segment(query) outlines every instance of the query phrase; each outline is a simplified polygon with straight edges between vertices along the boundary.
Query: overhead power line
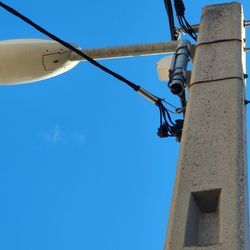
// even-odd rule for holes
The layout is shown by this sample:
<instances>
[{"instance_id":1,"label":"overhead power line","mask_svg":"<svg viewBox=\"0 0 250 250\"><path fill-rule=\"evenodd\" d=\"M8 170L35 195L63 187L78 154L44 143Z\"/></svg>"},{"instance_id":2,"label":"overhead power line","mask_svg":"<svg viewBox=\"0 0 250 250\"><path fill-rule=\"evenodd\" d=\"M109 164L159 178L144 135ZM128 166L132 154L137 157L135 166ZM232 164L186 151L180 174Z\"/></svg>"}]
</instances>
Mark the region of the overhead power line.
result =
<instances>
[{"instance_id":1,"label":"overhead power line","mask_svg":"<svg viewBox=\"0 0 250 250\"><path fill-rule=\"evenodd\" d=\"M66 42L53 34L49 32L28 18L11 7L7 5L0 1L0 6L15 16L19 18L36 29L37 30L50 38L55 41L56 41L70 50L74 52L98 68L107 73L126 84L133 89L138 93L159 107L160 113L160 126L158 134L160 137L164 137L175 136L179 141L182 131L182 126L180 126L178 122L174 123L171 119L168 109L163 105L163 99L156 96L145 90L139 86L117 73L104 66L90 57L79 49Z\"/></svg>"},{"instance_id":2,"label":"overhead power line","mask_svg":"<svg viewBox=\"0 0 250 250\"><path fill-rule=\"evenodd\" d=\"M0 6L12 14L23 20L25 22L33 27L40 32L44 34L53 40L54 40L61 44L67 48L73 51L85 59L89 62L103 71L111 75L116 78L125 83L136 91L138 91L140 87L122 76L112 71L106 67L102 65L81 51L70 44L64 41L58 37L49 32L37 24L14 9L1 2L0 1Z\"/></svg>"},{"instance_id":3,"label":"overhead power line","mask_svg":"<svg viewBox=\"0 0 250 250\"><path fill-rule=\"evenodd\" d=\"M174 23L174 19L172 5L171 0L164 0L165 7L168 15L170 31L171 36L171 40L178 40L179 38L179 33L176 28Z\"/></svg>"}]
</instances>

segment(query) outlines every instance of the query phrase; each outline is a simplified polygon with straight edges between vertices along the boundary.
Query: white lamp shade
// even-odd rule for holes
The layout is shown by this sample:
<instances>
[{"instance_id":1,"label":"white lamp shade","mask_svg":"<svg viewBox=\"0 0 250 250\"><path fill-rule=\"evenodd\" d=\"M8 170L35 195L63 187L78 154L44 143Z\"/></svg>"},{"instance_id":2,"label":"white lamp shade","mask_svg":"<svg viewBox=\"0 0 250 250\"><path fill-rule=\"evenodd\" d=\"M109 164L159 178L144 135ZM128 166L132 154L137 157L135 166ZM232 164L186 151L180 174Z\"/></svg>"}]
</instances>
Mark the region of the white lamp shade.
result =
<instances>
[{"instance_id":1,"label":"white lamp shade","mask_svg":"<svg viewBox=\"0 0 250 250\"><path fill-rule=\"evenodd\" d=\"M71 69L79 63L78 61L70 61L69 58L71 51L65 47L58 43L50 40L38 39L18 39L14 40L10 40L0 41L0 85L6 85L19 84L33 82L50 78L56 76L65 72Z\"/></svg>"},{"instance_id":2,"label":"white lamp shade","mask_svg":"<svg viewBox=\"0 0 250 250\"><path fill-rule=\"evenodd\" d=\"M173 59L173 55L169 55L165 57L160 60L157 64L157 69L159 80L164 81L169 81L169 69L171 68L171 64Z\"/></svg>"}]
</instances>

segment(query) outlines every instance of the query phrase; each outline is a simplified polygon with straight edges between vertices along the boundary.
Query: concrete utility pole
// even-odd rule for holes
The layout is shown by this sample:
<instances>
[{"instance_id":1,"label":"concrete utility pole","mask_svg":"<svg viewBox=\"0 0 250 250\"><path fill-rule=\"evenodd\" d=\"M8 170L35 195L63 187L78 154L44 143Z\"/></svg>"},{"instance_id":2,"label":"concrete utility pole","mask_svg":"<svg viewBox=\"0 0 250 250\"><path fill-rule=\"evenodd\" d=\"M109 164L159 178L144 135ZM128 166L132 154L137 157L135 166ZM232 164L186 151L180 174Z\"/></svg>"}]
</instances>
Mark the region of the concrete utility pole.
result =
<instances>
[{"instance_id":1,"label":"concrete utility pole","mask_svg":"<svg viewBox=\"0 0 250 250\"><path fill-rule=\"evenodd\" d=\"M197 42L185 121L174 191L165 246L165 250L248 250L248 195L246 146L245 107L244 103L245 95L245 82L244 78L245 68L245 54L244 50L245 40L242 9L238 2L204 7L199 30L199 37Z\"/></svg>"}]
</instances>

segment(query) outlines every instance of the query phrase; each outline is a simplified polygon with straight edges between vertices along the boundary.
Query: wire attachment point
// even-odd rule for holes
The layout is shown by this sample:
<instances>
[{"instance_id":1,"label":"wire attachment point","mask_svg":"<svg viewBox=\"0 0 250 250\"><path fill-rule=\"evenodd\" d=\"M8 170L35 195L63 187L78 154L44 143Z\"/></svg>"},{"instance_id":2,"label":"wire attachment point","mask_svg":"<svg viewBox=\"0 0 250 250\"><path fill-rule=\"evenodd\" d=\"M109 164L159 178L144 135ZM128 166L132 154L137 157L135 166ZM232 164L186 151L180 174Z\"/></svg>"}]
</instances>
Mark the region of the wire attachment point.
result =
<instances>
[{"instance_id":1,"label":"wire attachment point","mask_svg":"<svg viewBox=\"0 0 250 250\"><path fill-rule=\"evenodd\" d=\"M244 101L245 105L246 105L250 104L250 100L246 100Z\"/></svg>"},{"instance_id":2,"label":"wire attachment point","mask_svg":"<svg viewBox=\"0 0 250 250\"><path fill-rule=\"evenodd\" d=\"M160 138L175 137L176 137L176 141L180 142L181 140L182 133L184 120L182 119L178 119L175 121L175 125L169 126L167 123L161 124L159 128L158 129L157 134ZM169 134L169 131L171 131L171 134Z\"/></svg>"},{"instance_id":3,"label":"wire attachment point","mask_svg":"<svg viewBox=\"0 0 250 250\"><path fill-rule=\"evenodd\" d=\"M160 126L158 129L157 134L160 138L175 137L176 137L176 141L180 142L182 133L183 124L184 120L180 119L174 121L176 122L173 122L169 113L168 109L165 108L162 102L163 101L159 99L156 105L159 107L160 113Z\"/></svg>"}]
</instances>

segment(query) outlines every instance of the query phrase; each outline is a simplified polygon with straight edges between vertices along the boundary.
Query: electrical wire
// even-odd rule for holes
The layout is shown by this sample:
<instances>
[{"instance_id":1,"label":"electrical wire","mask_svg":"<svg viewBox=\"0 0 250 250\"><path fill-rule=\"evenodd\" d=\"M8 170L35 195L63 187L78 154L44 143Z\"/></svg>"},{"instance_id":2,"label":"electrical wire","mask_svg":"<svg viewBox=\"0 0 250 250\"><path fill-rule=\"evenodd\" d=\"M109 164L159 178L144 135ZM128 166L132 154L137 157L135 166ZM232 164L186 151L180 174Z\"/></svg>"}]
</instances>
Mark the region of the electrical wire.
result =
<instances>
[{"instance_id":1,"label":"electrical wire","mask_svg":"<svg viewBox=\"0 0 250 250\"><path fill-rule=\"evenodd\" d=\"M190 24L188 22L185 17L184 15L183 18L183 19L187 28L188 28L188 33L196 42L197 40L197 35Z\"/></svg>"},{"instance_id":2,"label":"electrical wire","mask_svg":"<svg viewBox=\"0 0 250 250\"><path fill-rule=\"evenodd\" d=\"M54 35L35 23L14 9L8 6L2 2L0 2L0 6L9 12L22 20L33 27L40 32L44 34L53 40L56 41L67 48L73 51L85 59L93 65L97 67L103 71L111 75L117 79L125 83L136 91L140 90L140 86L137 85L120 75L104 66L93 59L78 49Z\"/></svg>"},{"instance_id":3,"label":"electrical wire","mask_svg":"<svg viewBox=\"0 0 250 250\"><path fill-rule=\"evenodd\" d=\"M177 107L168 102L164 99L162 99L162 103L163 102L175 109L177 109Z\"/></svg>"},{"instance_id":4,"label":"electrical wire","mask_svg":"<svg viewBox=\"0 0 250 250\"><path fill-rule=\"evenodd\" d=\"M181 27L184 31L186 33L192 37L196 42L197 40L197 35L193 29L191 25L190 25L185 17L185 8L184 4L182 0L174 0L174 4L176 12L177 18Z\"/></svg>"},{"instance_id":5,"label":"electrical wire","mask_svg":"<svg viewBox=\"0 0 250 250\"><path fill-rule=\"evenodd\" d=\"M53 40L56 41L67 48L73 51L85 59L93 65L105 72L111 75L117 79L123 82L136 91L146 97L149 95L155 99L154 104L159 107L160 113L160 127L158 131L163 127L167 131L164 135L166 136L160 136L158 132L159 137L179 136L182 132L182 128L179 128L177 124L173 122L169 113L170 111L162 104L163 100L167 104L173 107L175 107L163 99L153 95L151 93L144 90L138 85L135 84L124 77L104 66L96 61L92 58L87 55L80 50L68 43L59 38L46 30L31 20L14 9L0 1L0 6L15 16L19 18L25 22L33 27L40 32L44 34Z\"/></svg>"},{"instance_id":6,"label":"electrical wire","mask_svg":"<svg viewBox=\"0 0 250 250\"><path fill-rule=\"evenodd\" d=\"M168 15L169 24L171 37L172 40L178 40L179 38L179 33L176 28L174 22L173 12L171 0L164 0L164 4Z\"/></svg>"},{"instance_id":7,"label":"electrical wire","mask_svg":"<svg viewBox=\"0 0 250 250\"><path fill-rule=\"evenodd\" d=\"M172 120L168 110L166 109L162 103L159 103L158 108L159 106L160 116L160 126L158 130L158 135L161 137L176 137L179 142L182 134L183 122L179 122L184 120L176 120L175 124Z\"/></svg>"}]
</instances>

